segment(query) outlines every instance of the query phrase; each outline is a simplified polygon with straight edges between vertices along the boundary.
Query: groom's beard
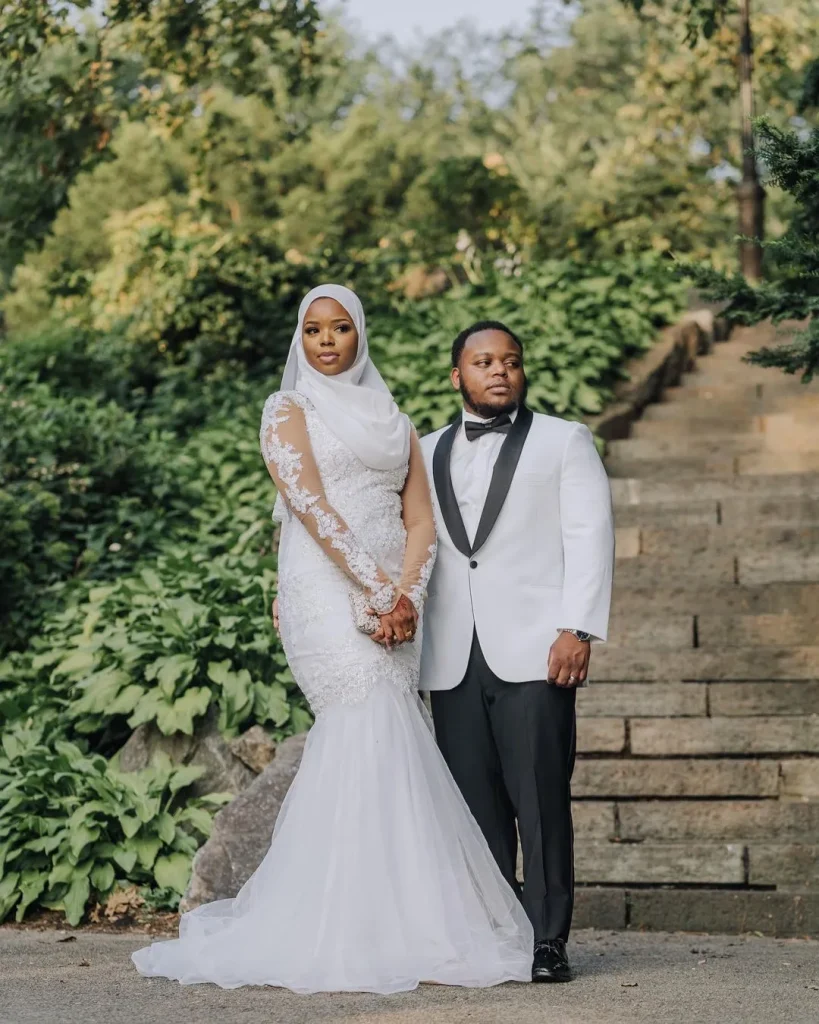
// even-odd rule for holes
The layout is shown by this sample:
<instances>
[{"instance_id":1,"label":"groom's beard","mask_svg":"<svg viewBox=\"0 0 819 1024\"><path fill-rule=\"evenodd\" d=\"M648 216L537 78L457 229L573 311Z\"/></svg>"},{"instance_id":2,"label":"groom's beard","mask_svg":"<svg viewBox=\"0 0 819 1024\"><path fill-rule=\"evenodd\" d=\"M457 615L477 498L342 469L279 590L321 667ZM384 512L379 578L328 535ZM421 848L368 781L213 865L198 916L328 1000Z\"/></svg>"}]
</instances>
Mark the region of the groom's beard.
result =
<instances>
[{"instance_id":1,"label":"groom's beard","mask_svg":"<svg viewBox=\"0 0 819 1024\"><path fill-rule=\"evenodd\" d=\"M460 390L464 403L480 417L484 419L492 419L505 413L510 414L525 403L528 392L528 379L524 378L523 390L518 396L500 404L491 404L482 402L473 396L465 384L461 376Z\"/></svg>"}]
</instances>

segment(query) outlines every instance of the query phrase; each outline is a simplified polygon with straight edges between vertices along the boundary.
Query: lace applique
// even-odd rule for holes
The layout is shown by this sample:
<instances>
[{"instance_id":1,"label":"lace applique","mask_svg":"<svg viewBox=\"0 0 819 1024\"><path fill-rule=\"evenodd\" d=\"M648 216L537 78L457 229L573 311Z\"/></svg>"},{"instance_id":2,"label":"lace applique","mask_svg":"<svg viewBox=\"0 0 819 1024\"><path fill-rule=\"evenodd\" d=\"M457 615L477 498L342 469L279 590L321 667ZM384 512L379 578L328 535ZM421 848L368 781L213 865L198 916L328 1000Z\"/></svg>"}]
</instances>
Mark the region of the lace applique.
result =
<instances>
[{"instance_id":1,"label":"lace applique","mask_svg":"<svg viewBox=\"0 0 819 1024\"><path fill-rule=\"evenodd\" d=\"M373 609L384 615L391 610L394 604L394 588L392 584L382 582L376 562L358 545L349 529L343 528L337 517L317 506L309 510L316 522L319 535L322 539L328 540L333 547L342 554L352 574L370 594Z\"/></svg>"},{"instance_id":2,"label":"lace applique","mask_svg":"<svg viewBox=\"0 0 819 1024\"><path fill-rule=\"evenodd\" d=\"M348 573L366 590L373 609L382 614L391 611L395 603L396 591L392 582L384 577L377 563L361 546L352 532L326 501L319 472L314 463L307 431L298 445L282 438L281 426L289 422L294 405L305 411L310 408L309 401L296 392L280 392L270 396L264 406L260 435L260 444L263 456L274 468L288 507L303 521L308 515L314 519L316 535L342 555ZM311 463L309 471L305 465L305 456Z\"/></svg>"},{"instance_id":3,"label":"lace applique","mask_svg":"<svg viewBox=\"0 0 819 1024\"><path fill-rule=\"evenodd\" d=\"M408 590L407 595L416 609L420 612L426 598L428 585L435 563L437 552L437 540L429 546L427 559L421 568L417 579L413 585Z\"/></svg>"},{"instance_id":4,"label":"lace applique","mask_svg":"<svg viewBox=\"0 0 819 1024\"><path fill-rule=\"evenodd\" d=\"M294 448L292 444L282 442L279 435L278 427L290 419L290 407L294 404L304 408L305 400L296 393L287 393L281 392L270 396L264 406L260 434L260 446L265 461L273 463L283 485L288 504L297 514L305 515L320 497L311 493L299 484L302 468L302 454Z\"/></svg>"}]
</instances>

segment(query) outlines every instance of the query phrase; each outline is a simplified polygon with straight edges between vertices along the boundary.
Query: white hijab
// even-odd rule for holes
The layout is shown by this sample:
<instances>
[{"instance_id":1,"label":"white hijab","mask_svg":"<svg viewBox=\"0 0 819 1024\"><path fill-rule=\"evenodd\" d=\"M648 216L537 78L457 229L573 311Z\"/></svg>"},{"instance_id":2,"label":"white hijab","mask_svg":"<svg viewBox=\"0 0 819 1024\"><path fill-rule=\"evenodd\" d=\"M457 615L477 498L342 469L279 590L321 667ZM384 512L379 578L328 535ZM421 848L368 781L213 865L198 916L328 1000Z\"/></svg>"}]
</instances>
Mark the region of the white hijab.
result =
<instances>
[{"instance_id":1,"label":"white hijab","mask_svg":"<svg viewBox=\"0 0 819 1024\"><path fill-rule=\"evenodd\" d=\"M298 320L281 384L281 391L294 390L308 398L327 427L368 467L381 470L394 469L406 462L409 456L410 426L408 418L400 412L385 382L369 357L364 310L358 296L346 287L326 283L311 290L301 302ZM340 303L350 316L358 332L358 348L355 361L350 369L336 375L325 375L310 365L305 355L302 336L305 317L312 302L321 297L331 298Z\"/></svg>"}]
</instances>

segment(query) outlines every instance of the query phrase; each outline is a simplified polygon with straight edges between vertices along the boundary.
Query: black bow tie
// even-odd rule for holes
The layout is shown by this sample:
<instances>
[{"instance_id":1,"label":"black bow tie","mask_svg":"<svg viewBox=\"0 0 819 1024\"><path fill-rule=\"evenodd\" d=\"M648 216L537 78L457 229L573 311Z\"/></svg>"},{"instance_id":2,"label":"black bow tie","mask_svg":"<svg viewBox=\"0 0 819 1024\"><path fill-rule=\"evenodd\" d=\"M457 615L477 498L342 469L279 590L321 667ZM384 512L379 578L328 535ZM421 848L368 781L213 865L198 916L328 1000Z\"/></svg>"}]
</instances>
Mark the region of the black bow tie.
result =
<instances>
[{"instance_id":1,"label":"black bow tie","mask_svg":"<svg viewBox=\"0 0 819 1024\"><path fill-rule=\"evenodd\" d=\"M512 427L512 419L508 413L504 413L491 420L481 422L477 422L468 420L464 423L467 440L471 442L478 438L494 432L508 434Z\"/></svg>"}]
</instances>

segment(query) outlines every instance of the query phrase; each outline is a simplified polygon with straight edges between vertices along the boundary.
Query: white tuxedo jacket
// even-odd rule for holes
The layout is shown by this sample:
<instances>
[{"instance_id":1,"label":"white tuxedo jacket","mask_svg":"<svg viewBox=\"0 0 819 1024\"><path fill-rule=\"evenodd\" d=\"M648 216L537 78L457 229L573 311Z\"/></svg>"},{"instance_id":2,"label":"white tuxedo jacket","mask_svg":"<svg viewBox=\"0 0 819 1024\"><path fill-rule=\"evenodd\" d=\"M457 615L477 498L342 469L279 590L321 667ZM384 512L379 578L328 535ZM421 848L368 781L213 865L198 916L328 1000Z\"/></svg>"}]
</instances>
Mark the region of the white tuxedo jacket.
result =
<instances>
[{"instance_id":1,"label":"white tuxedo jacket","mask_svg":"<svg viewBox=\"0 0 819 1024\"><path fill-rule=\"evenodd\" d=\"M449 466L453 441L462 421L422 438L421 443L432 488L439 543L437 561L429 584L424 623L420 687L424 690L450 690L464 679L475 629L490 669L505 682L519 682L546 678L548 652L561 628L586 630L599 640L607 639L614 556L614 531L609 482L587 426L521 409L498 457L474 542L470 545L452 485Z\"/></svg>"}]
</instances>

